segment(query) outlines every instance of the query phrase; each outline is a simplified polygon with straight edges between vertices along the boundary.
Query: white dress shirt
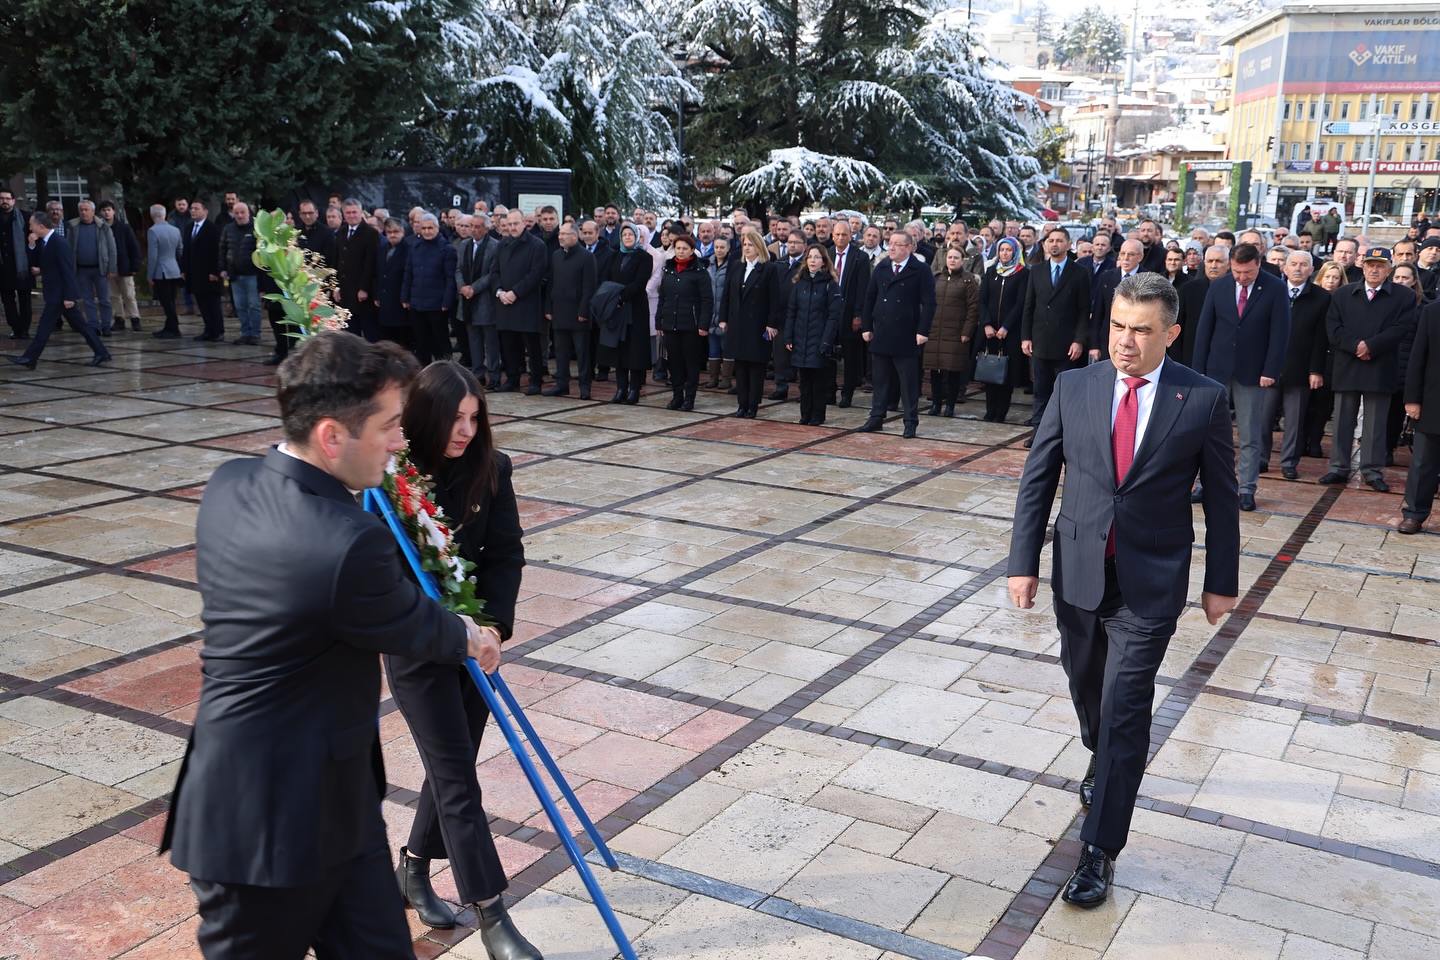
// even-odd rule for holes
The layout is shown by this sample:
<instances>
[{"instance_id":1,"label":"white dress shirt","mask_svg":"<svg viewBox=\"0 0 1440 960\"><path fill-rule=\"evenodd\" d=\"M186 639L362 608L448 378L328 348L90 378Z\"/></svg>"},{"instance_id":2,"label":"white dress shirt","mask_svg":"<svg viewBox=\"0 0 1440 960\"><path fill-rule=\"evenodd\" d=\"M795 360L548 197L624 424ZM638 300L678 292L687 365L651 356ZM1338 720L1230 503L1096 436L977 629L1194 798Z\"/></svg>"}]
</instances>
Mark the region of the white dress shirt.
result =
<instances>
[{"instance_id":1,"label":"white dress shirt","mask_svg":"<svg viewBox=\"0 0 1440 960\"><path fill-rule=\"evenodd\" d=\"M1137 411L1137 420L1135 438L1135 451L1139 450L1145 433L1158 389L1157 383L1166 360L1162 357L1161 363L1151 372L1143 377L1148 382L1136 389ZM1124 381L1129 375L1117 369L1115 378L1111 412L1112 434L1120 403L1128 388Z\"/></svg>"}]
</instances>

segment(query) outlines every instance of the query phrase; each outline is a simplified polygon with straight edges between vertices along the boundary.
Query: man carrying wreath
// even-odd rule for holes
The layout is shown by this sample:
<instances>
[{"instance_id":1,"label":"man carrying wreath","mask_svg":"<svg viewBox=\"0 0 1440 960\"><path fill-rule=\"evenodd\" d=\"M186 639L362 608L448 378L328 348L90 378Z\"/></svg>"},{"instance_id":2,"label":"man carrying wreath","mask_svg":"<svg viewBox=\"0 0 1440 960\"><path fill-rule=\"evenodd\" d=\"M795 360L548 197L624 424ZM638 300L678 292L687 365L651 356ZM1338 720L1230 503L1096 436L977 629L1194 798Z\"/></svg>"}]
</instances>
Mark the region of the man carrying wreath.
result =
<instances>
[{"instance_id":1,"label":"man carrying wreath","mask_svg":"<svg viewBox=\"0 0 1440 960\"><path fill-rule=\"evenodd\" d=\"M319 958L413 958L409 932L391 866L380 806L385 782L377 726L381 653L456 665L471 655L487 673L499 664L495 634L443 609L406 576L390 530L357 503L357 491L379 485L390 457L405 447L400 422L405 392L416 375L416 362L400 348L332 331L306 338L278 369L278 397L286 440L262 459L235 460L220 467L209 482L197 519L197 571L205 624L200 702L160 848L190 877L202 917L197 937L205 958L301 959L312 946Z\"/></svg>"}]
</instances>

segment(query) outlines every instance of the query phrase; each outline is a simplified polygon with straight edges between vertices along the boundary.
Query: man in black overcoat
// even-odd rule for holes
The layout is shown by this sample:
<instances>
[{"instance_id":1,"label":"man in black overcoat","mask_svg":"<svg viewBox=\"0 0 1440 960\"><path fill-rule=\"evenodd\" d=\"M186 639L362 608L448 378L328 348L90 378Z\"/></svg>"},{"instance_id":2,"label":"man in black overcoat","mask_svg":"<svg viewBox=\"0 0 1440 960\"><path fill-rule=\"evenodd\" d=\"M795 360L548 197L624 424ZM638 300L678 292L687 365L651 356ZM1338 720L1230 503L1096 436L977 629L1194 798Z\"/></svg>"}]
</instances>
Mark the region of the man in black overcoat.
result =
<instances>
[{"instance_id":1,"label":"man in black overcoat","mask_svg":"<svg viewBox=\"0 0 1440 960\"><path fill-rule=\"evenodd\" d=\"M1297 250L1288 253L1284 267L1290 324L1289 338L1277 396L1268 397L1269 405L1265 415L1267 427L1262 436L1261 465L1268 464L1273 443L1273 432L1267 428L1276 413L1277 404L1283 411L1284 425L1281 448L1281 472L1285 479L1298 479L1298 468L1308 433L1306 415L1312 391L1323 386L1329 344L1326 320L1331 299L1329 293L1309 282L1313 269L1313 258L1308 252Z\"/></svg>"},{"instance_id":2,"label":"man in black overcoat","mask_svg":"<svg viewBox=\"0 0 1440 960\"><path fill-rule=\"evenodd\" d=\"M1440 302L1432 302L1421 310L1405 383L1405 412L1413 421L1414 443L1402 509L1402 518L1397 527L1399 533L1408 535L1420 533L1431 511L1440 479Z\"/></svg>"},{"instance_id":3,"label":"man in black overcoat","mask_svg":"<svg viewBox=\"0 0 1440 960\"><path fill-rule=\"evenodd\" d=\"M571 359L576 361L580 400L591 399L592 367L590 304L597 285L597 270L595 257L579 243L579 233L572 223L564 223L558 229L558 249L551 255L550 282L547 287L547 319L551 322L556 356L556 384L543 393L548 396L566 396L569 391Z\"/></svg>"},{"instance_id":4,"label":"man in black overcoat","mask_svg":"<svg viewBox=\"0 0 1440 960\"><path fill-rule=\"evenodd\" d=\"M286 440L263 457L233 460L215 470L197 516L196 554L204 633L201 697L160 847L191 879L201 919L196 938L206 959L300 960L313 947L317 956L358 960L411 960L414 951L392 867L380 807L386 784L377 725L381 652L454 665L473 655L486 671L498 665L499 644L470 620L446 612L407 575L393 536L384 521L360 507L357 490L378 486L390 457L406 444L399 426L405 391L418 369L412 357L392 343L371 344L343 332L326 332L299 344L278 370L278 397Z\"/></svg>"},{"instance_id":5,"label":"man in black overcoat","mask_svg":"<svg viewBox=\"0 0 1440 960\"><path fill-rule=\"evenodd\" d=\"M335 297L335 304L350 311L349 330L372 342L379 341L378 306L374 296L376 264L381 244L380 233L365 220L363 210L358 200L346 199L342 206L343 222L334 235L334 266L338 288Z\"/></svg>"},{"instance_id":6,"label":"man in black overcoat","mask_svg":"<svg viewBox=\"0 0 1440 960\"><path fill-rule=\"evenodd\" d=\"M862 321L862 336L871 351L873 387L870 415L860 432L877 432L881 430L888 401L897 386L902 409L905 438L913 438L917 432L920 373L917 359L930 331L936 306L935 279L929 268L916 257L914 241L902 230L891 235L888 263L880 263L872 274L866 291Z\"/></svg>"},{"instance_id":7,"label":"man in black overcoat","mask_svg":"<svg viewBox=\"0 0 1440 960\"><path fill-rule=\"evenodd\" d=\"M222 304L223 283L220 274L220 231L216 223L207 218L208 208L205 202L197 198L188 205L191 224L182 228L181 275L189 294L193 297L203 322L203 332L191 339L203 342L224 342L224 324Z\"/></svg>"},{"instance_id":8,"label":"man in black overcoat","mask_svg":"<svg viewBox=\"0 0 1440 960\"><path fill-rule=\"evenodd\" d=\"M521 372L526 366L527 354L530 381L525 390L526 395L539 395L546 368L542 316L543 284L546 277L549 259L545 242L524 227L524 217L518 209L505 214L503 235L496 253L490 288L495 299L494 317L499 334L505 377L504 383L497 389L501 392L518 391Z\"/></svg>"}]
</instances>

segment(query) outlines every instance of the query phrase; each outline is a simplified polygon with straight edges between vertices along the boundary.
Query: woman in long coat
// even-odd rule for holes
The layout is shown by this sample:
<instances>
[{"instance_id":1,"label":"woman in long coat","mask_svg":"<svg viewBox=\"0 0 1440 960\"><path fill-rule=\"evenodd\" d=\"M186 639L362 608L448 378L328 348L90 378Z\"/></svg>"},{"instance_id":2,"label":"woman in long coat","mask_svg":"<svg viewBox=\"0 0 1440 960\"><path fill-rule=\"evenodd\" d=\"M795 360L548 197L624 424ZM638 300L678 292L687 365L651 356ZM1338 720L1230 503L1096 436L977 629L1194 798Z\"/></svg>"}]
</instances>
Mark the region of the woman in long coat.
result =
<instances>
[{"instance_id":1,"label":"woman in long coat","mask_svg":"<svg viewBox=\"0 0 1440 960\"><path fill-rule=\"evenodd\" d=\"M978 312L984 335L983 352L1004 355L1009 358L1007 376L1003 384L985 384L986 410L983 420L1003 422L1009 410L1014 387L1024 381L1026 359L1021 351L1019 334L1022 310L1029 276L1018 240L1006 237L997 242L997 259L986 271L981 283Z\"/></svg>"},{"instance_id":2,"label":"woman in long coat","mask_svg":"<svg viewBox=\"0 0 1440 960\"><path fill-rule=\"evenodd\" d=\"M964 266L965 256L963 250L951 248L945 251L945 260L936 276L936 309L929 338L923 348L924 368L930 370L932 402L928 414L939 415L943 411L945 416L953 418L955 403L964 401L960 398L968 382L972 356L972 343L977 324L980 283Z\"/></svg>"},{"instance_id":3,"label":"woman in long coat","mask_svg":"<svg viewBox=\"0 0 1440 960\"><path fill-rule=\"evenodd\" d=\"M828 388L822 389L822 378L826 371L827 359L832 355L831 348L838 338L843 302L833 264L826 247L813 243L806 252L802 268L795 273L792 281L783 336L792 366L799 373L801 425L820 425L824 423Z\"/></svg>"},{"instance_id":4,"label":"woman in long coat","mask_svg":"<svg viewBox=\"0 0 1440 960\"><path fill-rule=\"evenodd\" d=\"M623 290L617 310L624 313L623 336L617 346L611 347L601 344L597 352L597 365L616 368L616 391L611 403L636 404L651 362L651 336L652 328L649 296L647 290L655 263L648 248L640 244L636 225L627 222L620 230L620 247L617 255L611 258L608 277L602 278L622 284Z\"/></svg>"},{"instance_id":5,"label":"woman in long coat","mask_svg":"<svg viewBox=\"0 0 1440 960\"><path fill-rule=\"evenodd\" d=\"M726 351L734 362L737 394L737 410L734 417L754 419L762 396L766 365L771 358L773 339L780 334L786 304L777 269L758 231L748 227L741 233L741 258L732 262L728 274L721 323L726 339Z\"/></svg>"}]
</instances>

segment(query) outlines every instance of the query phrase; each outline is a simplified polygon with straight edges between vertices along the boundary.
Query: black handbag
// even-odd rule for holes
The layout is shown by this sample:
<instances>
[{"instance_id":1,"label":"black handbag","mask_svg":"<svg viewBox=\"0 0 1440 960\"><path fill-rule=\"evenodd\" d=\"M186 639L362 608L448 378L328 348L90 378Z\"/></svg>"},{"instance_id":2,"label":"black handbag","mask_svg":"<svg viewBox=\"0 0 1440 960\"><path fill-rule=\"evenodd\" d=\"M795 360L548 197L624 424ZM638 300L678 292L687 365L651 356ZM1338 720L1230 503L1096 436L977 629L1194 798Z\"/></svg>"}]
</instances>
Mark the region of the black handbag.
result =
<instances>
[{"instance_id":1,"label":"black handbag","mask_svg":"<svg viewBox=\"0 0 1440 960\"><path fill-rule=\"evenodd\" d=\"M821 344L820 352L823 359L838 364L843 360L843 343L838 341Z\"/></svg>"},{"instance_id":2,"label":"black handbag","mask_svg":"<svg viewBox=\"0 0 1440 960\"><path fill-rule=\"evenodd\" d=\"M973 380L983 383L1000 386L1005 385L1008 381L1009 357L1003 353L991 353L987 351L976 355L975 369Z\"/></svg>"}]
</instances>

